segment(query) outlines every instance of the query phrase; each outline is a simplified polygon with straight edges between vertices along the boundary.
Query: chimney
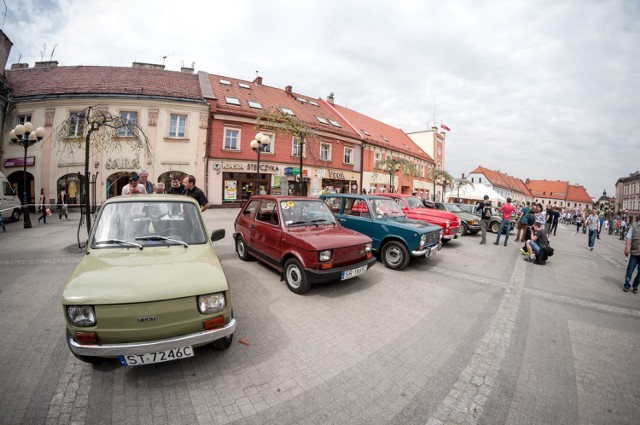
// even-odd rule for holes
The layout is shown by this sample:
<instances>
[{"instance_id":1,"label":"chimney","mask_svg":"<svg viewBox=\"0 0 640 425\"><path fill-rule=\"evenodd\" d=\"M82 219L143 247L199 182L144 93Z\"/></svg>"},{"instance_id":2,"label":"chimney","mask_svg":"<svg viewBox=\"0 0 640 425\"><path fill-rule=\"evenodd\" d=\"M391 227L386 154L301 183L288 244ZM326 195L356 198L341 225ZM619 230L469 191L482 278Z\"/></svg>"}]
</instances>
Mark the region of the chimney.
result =
<instances>
[{"instance_id":1,"label":"chimney","mask_svg":"<svg viewBox=\"0 0 640 425\"><path fill-rule=\"evenodd\" d=\"M192 74L193 74L194 70L194 68L192 67L181 67L181 73Z\"/></svg>"},{"instance_id":2,"label":"chimney","mask_svg":"<svg viewBox=\"0 0 640 425\"><path fill-rule=\"evenodd\" d=\"M285 88L285 93L290 96L294 96L292 94L292 87L291 85L287 85Z\"/></svg>"},{"instance_id":3,"label":"chimney","mask_svg":"<svg viewBox=\"0 0 640 425\"><path fill-rule=\"evenodd\" d=\"M438 127L436 126L432 126L431 128L434 133L437 133L438 131Z\"/></svg>"},{"instance_id":4,"label":"chimney","mask_svg":"<svg viewBox=\"0 0 640 425\"><path fill-rule=\"evenodd\" d=\"M253 81L257 86L261 86L263 80L261 76L257 76Z\"/></svg>"},{"instance_id":5,"label":"chimney","mask_svg":"<svg viewBox=\"0 0 640 425\"><path fill-rule=\"evenodd\" d=\"M465 178L465 176L463 172L461 175L461 179L464 180Z\"/></svg>"},{"instance_id":6,"label":"chimney","mask_svg":"<svg viewBox=\"0 0 640 425\"><path fill-rule=\"evenodd\" d=\"M43 62L35 62L34 68L53 68L57 67L58 63L58 61L45 61Z\"/></svg>"},{"instance_id":7,"label":"chimney","mask_svg":"<svg viewBox=\"0 0 640 425\"><path fill-rule=\"evenodd\" d=\"M160 64L142 63L140 62L133 62L132 64L132 68L139 69L153 69L164 70L166 65Z\"/></svg>"},{"instance_id":8,"label":"chimney","mask_svg":"<svg viewBox=\"0 0 640 425\"><path fill-rule=\"evenodd\" d=\"M11 65L11 70L20 69L26 69L30 66L29 65L28 63L15 63Z\"/></svg>"},{"instance_id":9,"label":"chimney","mask_svg":"<svg viewBox=\"0 0 640 425\"><path fill-rule=\"evenodd\" d=\"M334 105L334 93L332 92L328 95L327 100L327 102L332 105Z\"/></svg>"}]
</instances>

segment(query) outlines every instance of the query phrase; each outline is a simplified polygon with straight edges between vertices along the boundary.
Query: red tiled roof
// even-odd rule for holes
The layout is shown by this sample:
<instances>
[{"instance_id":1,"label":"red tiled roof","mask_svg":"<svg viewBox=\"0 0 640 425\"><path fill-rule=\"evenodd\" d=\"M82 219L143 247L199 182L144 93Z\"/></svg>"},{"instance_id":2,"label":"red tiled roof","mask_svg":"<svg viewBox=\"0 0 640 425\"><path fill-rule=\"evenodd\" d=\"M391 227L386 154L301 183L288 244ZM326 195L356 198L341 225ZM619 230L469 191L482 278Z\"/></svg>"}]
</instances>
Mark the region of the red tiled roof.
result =
<instances>
[{"instance_id":1,"label":"red tiled roof","mask_svg":"<svg viewBox=\"0 0 640 425\"><path fill-rule=\"evenodd\" d=\"M75 95L115 95L154 96L196 100L203 100L197 75L179 72L154 69L98 66L58 66L47 68L34 68L10 70L6 71L7 78L13 98L37 96Z\"/></svg>"},{"instance_id":2,"label":"red tiled roof","mask_svg":"<svg viewBox=\"0 0 640 425\"><path fill-rule=\"evenodd\" d=\"M591 204L593 203L593 200L584 187L579 185L569 185L568 188L567 198L566 196L567 201L583 202Z\"/></svg>"},{"instance_id":3,"label":"red tiled roof","mask_svg":"<svg viewBox=\"0 0 640 425\"><path fill-rule=\"evenodd\" d=\"M246 117L255 119L264 110L270 107L289 109L301 120L314 130L327 132L353 138L360 139L359 135L337 114L318 99L272 87L245 80L210 74L209 78L213 92L217 100L214 112ZM231 97L237 99L241 105L226 103L225 97ZM261 105L262 109L253 108L249 106L248 101L257 102ZM328 123L320 122L316 117L324 118ZM228 81L230 84L222 84L219 80ZM339 127L331 124L329 120L337 123ZM241 88L240 84L246 86Z\"/></svg>"},{"instance_id":4,"label":"red tiled roof","mask_svg":"<svg viewBox=\"0 0 640 425\"><path fill-rule=\"evenodd\" d=\"M534 197L542 197L552 199L564 200L567 199L568 193L568 181L528 180L527 186Z\"/></svg>"},{"instance_id":5,"label":"red tiled roof","mask_svg":"<svg viewBox=\"0 0 640 425\"><path fill-rule=\"evenodd\" d=\"M434 162L433 158L423 150L407 135L401 130L360 113L339 105L332 105L351 125L357 129L366 142L414 156L430 162ZM363 132L367 131L368 135Z\"/></svg>"},{"instance_id":6,"label":"red tiled roof","mask_svg":"<svg viewBox=\"0 0 640 425\"><path fill-rule=\"evenodd\" d=\"M527 196L531 196L529 190L523 181L507 174L496 171L480 166L470 172L473 173L484 174L485 176L493 186L499 187L522 193Z\"/></svg>"}]
</instances>

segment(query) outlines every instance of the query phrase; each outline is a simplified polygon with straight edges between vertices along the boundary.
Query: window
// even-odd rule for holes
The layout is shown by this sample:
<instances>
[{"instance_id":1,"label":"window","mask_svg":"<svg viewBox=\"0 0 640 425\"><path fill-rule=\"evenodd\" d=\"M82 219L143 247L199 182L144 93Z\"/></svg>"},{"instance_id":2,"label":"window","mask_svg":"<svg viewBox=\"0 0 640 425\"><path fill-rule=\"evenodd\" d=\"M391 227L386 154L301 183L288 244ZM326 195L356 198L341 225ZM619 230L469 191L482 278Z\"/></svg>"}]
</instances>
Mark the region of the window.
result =
<instances>
[{"instance_id":1,"label":"window","mask_svg":"<svg viewBox=\"0 0 640 425\"><path fill-rule=\"evenodd\" d=\"M295 116L294 112L291 110L287 108L281 108L282 113L293 116Z\"/></svg>"},{"instance_id":2,"label":"window","mask_svg":"<svg viewBox=\"0 0 640 425\"><path fill-rule=\"evenodd\" d=\"M230 105L233 105L240 106L240 102L238 98L231 97L229 96L225 96L225 102Z\"/></svg>"},{"instance_id":3,"label":"window","mask_svg":"<svg viewBox=\"0 0 640 425\"><path fill-rule=\"evenodd\" d=\"M307 101L306 99L298 97L297 100L302 103L306 103Z\"/></svg>"},{"instance_id":4,"label":"window","mask_svg":"<svg viewBox=\"0 0 640 425\"><path fill-rule=\"evenodd\" d=\"M318 103L317 103L314 101L309 101L310 104L314 106L319 107Z\"/></svg>"},{"instance_id":5,"label":"window","mask_svg":"<svg viewBox=\"0 0 640 425\"><path fill-rule=\"evenodd\" d=\"M381 154L379 152L375 152L377 153L374 153L374 164L376 164L380 162L381 160Z\"/></svg>"},{"instance_id":6,"label":"window","mask_svg":"<svg viewBox=\"0 0 640 425\"><path fill-rule=\"evenodd\" d=\"M334 120L329 120L330 124L336 127L341 128L340 124Z\"/></svg>"},{"instance_id":7,"label":"window","mask_svg":"<svg viewBox=\"0 0 640 425\"><path fill-rule=\"evenodd\" d=\"M83 132L83 123L84 125L83 117L80 112L71 112L69 119L69 128L68 137L75 137L73 138L81 137Z\"/></svg>"},{"instance_id":8,"label":"window","mask_svg":"<svg viewBox=\"0 0 640 425\"><path fill-rule=\"evenodd\" d=\"M250 89L250 86L248 84L244 83L238 83L238 86L245 89Z\"/></svg>"},{"instance_id":9,"label":"window","mask_svg":"<svg viewBox=\"0 0 640 425\"><path fill-rule=\"evenodd\" d=\"M331 144L321 143L320 146L320 160L326 161L330 161L331 159Z\"/></svg>"},{"instance_id":10,"label":"window","mask_svg":"<svg viewBox=\"0 0 640 425\"><path fill-rule=\"evenodd\" d=\"M473 183L474 183L474 179L472 176L471 181Z\"/></svg>"},{"instance_id":11,"label":"window","mask_svg":"<svg viewBox=\"0 0 640 425\"><path fill-rule=\"evenodd\" d=\"M137 112L120 112L121 126L118 131L118 135L121 137L130 137L134 135L134 127L137 123Z\"/></svg>"},{"instance_id":12,"label":"window","mask_svg":"<svg viewBox=\"0 0 640 425\"><path fill-rule=\"evenodd\" d=\"M186 125L187 115L170 114L170 124L169 137L174 138L184 138L185 136Z\"/></svg>"},{"instance_id":13,"label":"window","mask_svg":"<svg viewBox=\"0 0 640 425\"><path fill-rule=\"evenodd\" d=\"M262 109L262 107L261 103L254 101L247 101L248 105L252 108L257 109Z\"/></svg>"},{"instance_id":14,"label":"window","mask_svg":"<svg viewBox=\"0 0 640 425\"><path fill-rule=\"evenodd\" d=\"M479 178L479 181L477 182L482 183L482 178Z\"/></svg>"},{"instance_id":15,"label":"window","mask_svg":"<svg viewBox=\"0 0 640 425\"><path fill-rule=\"evenodd\" d=\"M30 122L32 119L32 115L30 114L24 114L22 115L18 115L17 118L17 124L15 125L23 125L27 122Z\"/></svg>"},{"instance_id":16,"label":"window","mask_svg":"<svg viewBox=\"0 0 640 425\"><path fill-rule=\"evenodd\" d=\"M316 119L320 122L324 124L329 124L329 122L324 118L317 116L316 115Z\"/></svg>"},{"instance_id":17,"label":"window","mask_svg":"<svg viewBox=\"0 0 640 425\"><path fill-rule=\"evenodd\" d=\"M240 130L225 128L225 132L224 139L223 149L228 150L240 150L239 144L240 136Z\"/></svg>"},{"instance_id":18,"label":"window","mask_svg":"<svg viewBox=\"0 0 640 425\"><path fill-rule=\"evenodd\" d=\"M231 82L228 80L223 79L219 79L220 84L231 86Z\"/></svg>"},{"instance_id":19,"label":"window","mask_svg":"<svg viewBox=\"0 0 640 425\"><path fill-rule=\"evenodd\" d=\"M293 138L292 141L292 156L297 157L301 156L300 155L300 150L301 144L297 139ZM303 150L303 154L304 156L304 152Z\"/></svg>"},{"instance_id":20,"label":"window","mask_svg":"<svg viewBox=\"0 0 640 425\"><path fill-rule=\"evenodd\" d=\"M274 225L279 225L278 213L277 204L273 201L262 201L260 207L256 215L256 220L266 223Z\"/></svg>"},{"instance_id":21,"label":"window","mask_svg":"<svg viewBox=\"0 0 640 425\"><path fill-rule=\"evenodd\" d=\"M272 154L273 152L273 144L274 138L273 134L263 133L265 136L269 137L269 143L265 145L261 145L261 152L264 153Z\"/></svg>"},{"instance_id":22,"label":"window","mask_svg":"<svg viewBox=\"0 0 640 425\"><path fill-rule=\"evenodd\" d=\"M353 156L353 149L351 148L344 148L344 158L343 162L346 164L352 164Z\"/></svg>"},{"instance_id":23,"label":"window","mask_svg":"<svg viewBox=\"0 0 640 425\"><path fill-rule=\"evenodd\" d=\"M366 130L362 129L361 130L366 136L370 136L370 132L369 134Z\"/></svg>"}]
</instances>

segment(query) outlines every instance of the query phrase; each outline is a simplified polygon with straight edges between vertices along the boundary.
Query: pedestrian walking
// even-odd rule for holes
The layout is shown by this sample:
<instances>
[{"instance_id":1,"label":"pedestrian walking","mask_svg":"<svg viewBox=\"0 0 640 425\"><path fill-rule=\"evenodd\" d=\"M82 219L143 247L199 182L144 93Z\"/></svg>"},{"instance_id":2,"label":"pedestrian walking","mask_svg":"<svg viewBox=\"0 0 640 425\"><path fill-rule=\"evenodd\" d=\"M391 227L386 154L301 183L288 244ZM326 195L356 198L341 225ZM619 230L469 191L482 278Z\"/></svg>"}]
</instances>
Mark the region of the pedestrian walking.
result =
<instances>
[{"instance_id":1,"label":"pedestrian walking","mask_svg":"<svg viewBox=\"0 0 640 425\"><path fill-rule=\"evenodd\" d=\"M482 235L481 240L479 244L486 244L486 235L492 213L492 209L491 202L488 195L484 195L484 201L478 203L476 208L476 212L480 212L481 216L481 229Z\"/></svg>"},{"instance_id":2,"label":"pedestrian walking","mask_svg":"<svg viewBox=\"0 0 640 425\"><path fill-rule=\"evenodd\" d=\"M582 215L578 213L579 214L576 214L575 222L576 224L576 233L580 231L581 226L582 222Z\"/></svg>"},{"instance_id":3,"label":"pedestrian walking","mask_svg":"<svg viewBox=\"0 0 640 425\"><path fill-rule=\"evenodd\" d=\"M499 212L502 218L499 229L496 241L494 244L498 246L500 239L501 235L504 229L506 229L505 239L504 246L507 246L509 235L511 228L511 221L512 215L515 211L515 207L511 204L511 198L507 198L506 203L499 208Z\"/></svg>"},{"instance_id":4,"label":"pedestrian walking","mask_svg":"<svg viewBox=\"0 0 640 425\"><path fill-rule=\"evenodd\" d=\"M552 216L552 222L550 230L550 234L552 232L555 237L557 229L559 223L560 215L560 211L559 213L558 208L553 208L551 212Z\"/></svg>"},{"instance_id":5,"label":"pedestrian walking","mask_svg":"<svg viewBox=\"0 0 640 425\"><path fill-rule=\"evenodd\" d=\"M44 224L48 224L46 218L47 220L47 211L46 202L45 191L43 187L41 190L38 205L39 203L39 211L43 214L38 218L38 222L39 224L42 219Z\"/></svg>"},{"instance_id":6,"label":"pedestrian walking","mask_svg":"<svg viewBox=\"0 0 640 425\"><path fill-rule=\"evenodd\" d=\"M66 219L68 219L68 196L65 187L62 187L57 202L58 206L59 218L61 221L62 217L63 213Z\"/></svg>"},{"instance_id":7,"label":"pedestrian walking","mask_svg":"<svg viewBox=\"0 0 640 425\"><path fill-rule=\"evenodd\" d=\"M637 269L635 278L633 281L632 290L634 294L638 294L638 287L640 283L640 228L639 223L640 219L640 215L638 215L634 224L628 229L626 236L625 250L624 252L628 262L625 278L624 289L623 287L624 292L628 292L631 287L631 279L633 272Z\"/></svg>"},{"instance_id":8,"label":"pedestrian walking","mask_svg":"<svg viewBox=\"0 0 640 425\"><path fill-rule=\"evenodd\" d=\"M599 230L599 219L595 208L588 217L585 223L585 226L588 230L588 248L591 252L595 244L596 237Z\"/></svg>"}]
</instances>

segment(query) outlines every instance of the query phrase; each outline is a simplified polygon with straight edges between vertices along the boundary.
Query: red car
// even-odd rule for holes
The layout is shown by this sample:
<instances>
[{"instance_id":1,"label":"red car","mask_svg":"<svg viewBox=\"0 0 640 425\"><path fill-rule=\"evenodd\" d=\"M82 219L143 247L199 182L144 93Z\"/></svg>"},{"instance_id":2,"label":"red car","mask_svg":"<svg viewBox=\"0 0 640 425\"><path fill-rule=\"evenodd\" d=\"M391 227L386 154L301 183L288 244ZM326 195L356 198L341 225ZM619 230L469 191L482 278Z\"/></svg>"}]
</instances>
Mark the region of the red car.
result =
<instances>
[{"instance_id":1,"label":"red car","mask_svg":"<svg viewBox=\"0 0 640 425\"><path fill-rule=\"evenodd\" d=\"M237 253L242 260L246 261L254 257L281 272L281 277L292 292L299 294L307 292L312 284L349 279L360 275L373 266L376 260L372 253L372 239L358 232L344 228L337 222L331 211L323 201L315 198L261 195L251 197L241 210L235 221L234 239Z\"/></svg>"},{"instance_id":2,"label":"red car","mask_svg":"<svg viewBox=\"0 0 640 425\"><path fill-rule=\"evenodd\" d=\"M423 220L435 225L442 227L443 231L442 242L446 243L451 240L460 237L460 225L459 220L455 214L449 212L426 208L420 198L416 196L393 193L384 193L379 195L393 198L396 203L409 218L414 219Z\"/></svg>"}]
</instances>

